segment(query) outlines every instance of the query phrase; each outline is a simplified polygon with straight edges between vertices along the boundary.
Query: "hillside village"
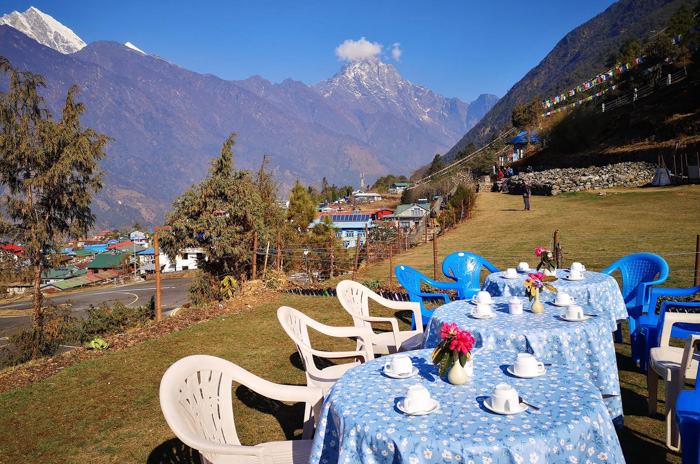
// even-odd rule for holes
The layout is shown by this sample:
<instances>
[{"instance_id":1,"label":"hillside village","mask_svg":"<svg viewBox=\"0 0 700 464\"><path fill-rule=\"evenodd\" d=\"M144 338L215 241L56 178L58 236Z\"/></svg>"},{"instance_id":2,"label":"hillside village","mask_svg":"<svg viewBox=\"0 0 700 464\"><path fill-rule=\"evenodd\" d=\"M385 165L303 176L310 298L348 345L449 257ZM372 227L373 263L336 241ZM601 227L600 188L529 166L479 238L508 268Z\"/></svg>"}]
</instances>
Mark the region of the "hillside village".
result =
<instances>
[{"instance_id":1,"label":"hillside village","mask_svg":"<svg viewBox=\"0 0 700 464\"><path fill-rule=\"evenodd\" d=\"M157 272L153 236L160 231L170 231L170 226L142 229L134 229L127 233L106 229L89 237L69 241L62 247L60 265L42 273L41 285L42 293L49 294L77 289L89 286L124 283L134 280L145 280ZM362 247L367 241L368 232L376 228L400 230L404 237L411 237L412 244L422 237L438 233L439 226L434 219L444 207L444 199L441 195L430 199L419 199L416 203L399 204L394 207L376 206L380 202L393 206L409 183L392 183L384 197L378 193L355 191L351 197L340 198L330 204L326 202L318 205L315 219L308 226L309 231L322 222L328 224L335 230L334 237L340 239L344 249ZM164 251L159 250L160 272L166 274L197 269L199 261L206 258L204 248L184 248L172 261ZM22 294L31 290L34 285L30 282L16 281L6 284L6 292L10 295ZM13 256L15 260L22 260L24 249L20 244L6 243L0 246L1 253ZM286 208L289 202L279 201L279 207Z\"/></svg>"}]
</instances>

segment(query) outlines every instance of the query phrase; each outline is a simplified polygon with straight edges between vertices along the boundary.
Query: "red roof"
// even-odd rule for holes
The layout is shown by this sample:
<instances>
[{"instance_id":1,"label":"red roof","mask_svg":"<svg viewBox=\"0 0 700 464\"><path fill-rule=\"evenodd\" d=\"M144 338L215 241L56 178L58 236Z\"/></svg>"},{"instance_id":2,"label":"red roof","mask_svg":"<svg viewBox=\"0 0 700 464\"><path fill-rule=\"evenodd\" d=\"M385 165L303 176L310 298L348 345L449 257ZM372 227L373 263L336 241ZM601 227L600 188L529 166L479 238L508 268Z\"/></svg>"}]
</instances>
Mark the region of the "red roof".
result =
<instances>
[{"instance_id":1,"label":"red roof","mask_svg":"<svg viewBox=\"0 0 700 464\"><path fill-rule=\"evenodd\" d=\"M0 249L14 253L16 255L22 254L25 250L23 247L18 246L11 243L6 243L8 244L4 244L0 245Z\"/></svg>"},{"instance_id":2,"label":"red roof","mask_svg":"<svg viewBox=\"0 0 700 464\"><path fill-rule=\"evenodd\" d=\"M126 242L122 242L111 245L107 247L108 251L110 249L114 249L129 246L133 246L136 244L132 241L124 241Z\"/></svg>"}]
</instances>

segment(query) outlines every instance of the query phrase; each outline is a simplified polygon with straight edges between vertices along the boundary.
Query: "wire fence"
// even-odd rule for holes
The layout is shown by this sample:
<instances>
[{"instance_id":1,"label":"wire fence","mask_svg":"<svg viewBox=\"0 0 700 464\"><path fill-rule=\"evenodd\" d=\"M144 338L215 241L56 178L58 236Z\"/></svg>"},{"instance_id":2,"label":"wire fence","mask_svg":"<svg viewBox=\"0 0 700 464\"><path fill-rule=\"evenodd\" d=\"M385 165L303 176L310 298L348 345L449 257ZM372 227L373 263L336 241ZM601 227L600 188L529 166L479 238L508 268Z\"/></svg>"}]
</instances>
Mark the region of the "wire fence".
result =
<instances>
[{"instance_id":1,"label":"wire fence","mask_svg":"<svg viewBox=\"0 0 700 464\"><path fill-rule=\"evenodd\" d=\"M667 87L680 81L686 78L688 74L685 66L683 69L671 74L667 74L666 79L662 79L655 83L638 88L633 89L631 93L629 93L609 102L602 103L599 108L603 112L633 103L642 98L649 96L655 91Z\"/></svg>"}]
</instances>

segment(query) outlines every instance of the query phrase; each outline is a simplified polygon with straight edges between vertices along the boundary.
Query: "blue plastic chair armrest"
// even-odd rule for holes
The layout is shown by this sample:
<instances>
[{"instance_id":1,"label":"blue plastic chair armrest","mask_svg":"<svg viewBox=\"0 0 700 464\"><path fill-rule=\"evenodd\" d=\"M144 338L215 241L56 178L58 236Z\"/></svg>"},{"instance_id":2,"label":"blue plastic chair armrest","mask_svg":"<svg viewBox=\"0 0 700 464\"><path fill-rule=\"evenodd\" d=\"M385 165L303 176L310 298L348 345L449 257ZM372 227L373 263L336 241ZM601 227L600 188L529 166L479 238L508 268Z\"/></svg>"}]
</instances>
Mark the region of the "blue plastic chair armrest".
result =
<instances>
[{"instance_id":1,"label":"blue plastic chair armrest","mask_svg":"<svg viewBox=\"0 0 700 464\"><path fill-rule=\"evenodd\" d=\"M430 299L443 298L445 302L445 303L449 303L450 301L449 295L445 294L437 293L416 293L414 294L422 298L432 298Z\"/></svg>"},{"instance_id":2,"label":"blue plastic chair armrest","mask_svg":"<svg viewBox=\"0 0 700 464\"><path fill-rule=\"evenodd\" d=\"M421 279L431 286L438 289L449 290L457 290L462 287L462 286L457 283L451 282L441 282L433 280L424 276Z\"/></svg>"},{"instance_id":3,"label":"blue plastic chair armrest","mask_svg":"<svg viewBox=\"0 0 700 464\"><path fill-rule=\"evenodd\" d=\"M654 285L658 285L664 283L666 278L653 281L640 283L637 288L636 305L646 305L650 301L651 295L651 289Z\"/></svg>"},{"instance_id":4,"label":"blue plastic chair armrest","mask_svg":"<svg viewBox=\"0 0 700 464\"><path fill-rule=\"evenodd\" d=\"M660 312L665 312L667 307L668 306L684 308L696 308L700 309L700 302L675 301L664 301L661 305Z\"/></svg>"}]
</instances>

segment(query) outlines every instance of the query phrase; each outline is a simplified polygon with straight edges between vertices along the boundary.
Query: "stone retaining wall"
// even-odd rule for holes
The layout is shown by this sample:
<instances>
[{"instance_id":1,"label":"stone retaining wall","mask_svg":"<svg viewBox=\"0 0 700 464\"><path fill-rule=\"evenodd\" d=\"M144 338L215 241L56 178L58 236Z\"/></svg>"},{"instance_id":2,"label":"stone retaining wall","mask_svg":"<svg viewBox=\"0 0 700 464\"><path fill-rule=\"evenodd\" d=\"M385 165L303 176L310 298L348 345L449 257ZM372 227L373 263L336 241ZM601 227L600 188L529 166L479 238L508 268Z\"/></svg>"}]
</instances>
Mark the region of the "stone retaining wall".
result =
<instances>
[{"instance_id":1,"label":"stone retaining wall","mask_svg":"<svg viewBox=\"0 0 700 464\"><path fill-rule=\"evenodd\" d=\"M656 169L655 165L643 162L625 162L606 166L586 168L572 168L554 169L538 172L518 174L510 178L498 181L493 184L492 190L500 191L504 182L508 185L508 192L512 194L522 194L524 190L524 180L529 178L532 195L556 195L563 192L571 192L619 187L639 186L649 184L653 179Z\"/></svg>"}]
</instances>

